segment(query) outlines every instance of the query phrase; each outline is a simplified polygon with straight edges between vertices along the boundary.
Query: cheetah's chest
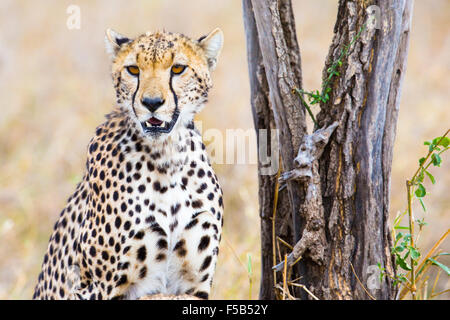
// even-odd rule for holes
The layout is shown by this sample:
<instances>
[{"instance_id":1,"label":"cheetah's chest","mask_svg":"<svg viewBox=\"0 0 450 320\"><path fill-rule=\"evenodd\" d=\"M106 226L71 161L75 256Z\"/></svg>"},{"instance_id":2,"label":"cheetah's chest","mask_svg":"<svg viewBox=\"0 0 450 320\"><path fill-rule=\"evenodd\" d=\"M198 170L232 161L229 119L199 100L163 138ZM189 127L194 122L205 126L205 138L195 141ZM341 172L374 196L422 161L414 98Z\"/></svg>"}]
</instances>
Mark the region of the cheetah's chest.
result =
<instances>
[{"instance_id":1,"label":"cheetah's chest","mask_svg":"<svg viewBox=\"0 0 450 320\"><path fill-rule=\"evenodd\" d=\"M201 228L193 233L189 233L192 222L197 215L206 212L213 217L218 226L215 230L219 233L221 214L221 192L220 187L212 170L207 163L199 163L189 160L187 165L170 176L155 174L151 175L144 188L140 185L134 186L135 193L134 198L140 201L142 209L141 218L135 226L136 230L143 230L142 242L146 249L147 256L145 257L146 275L141 279L137 276L134 286L130 289L129 297L133 298L155 292L175 294L186 291L188 285L183 277L192 272L191 279L198 278L198 268L194 265L201 265L201 261L197 261L197 248L203 232ZM185 244L183 251L178 250L177 245L182 240ZM216 234L216 240L220 238L220 234Z\"/></svg>"}]
</instances>

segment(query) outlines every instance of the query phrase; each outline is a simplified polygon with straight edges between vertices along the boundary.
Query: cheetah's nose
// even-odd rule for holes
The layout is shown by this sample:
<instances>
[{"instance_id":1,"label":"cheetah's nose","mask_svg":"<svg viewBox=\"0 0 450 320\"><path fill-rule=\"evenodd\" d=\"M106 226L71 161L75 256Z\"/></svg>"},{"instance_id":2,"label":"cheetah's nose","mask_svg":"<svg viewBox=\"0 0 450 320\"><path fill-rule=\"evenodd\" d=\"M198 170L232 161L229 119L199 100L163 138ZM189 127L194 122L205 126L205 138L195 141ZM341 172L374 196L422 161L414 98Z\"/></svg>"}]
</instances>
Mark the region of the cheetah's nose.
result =
<instances>
[{"instance_id":1,"label":"cheetah's nose","mask_svg":"<svg viewBox=\"0 0 450 320\"><path fill-rule=\"evenodd\" d=\"M145 106L146 106L149 111L154 112L162 105L164 104L165 100L162 99L158 97L154 98L144 97L141 101L141 103Z\"/></svg>"}]
</instances>

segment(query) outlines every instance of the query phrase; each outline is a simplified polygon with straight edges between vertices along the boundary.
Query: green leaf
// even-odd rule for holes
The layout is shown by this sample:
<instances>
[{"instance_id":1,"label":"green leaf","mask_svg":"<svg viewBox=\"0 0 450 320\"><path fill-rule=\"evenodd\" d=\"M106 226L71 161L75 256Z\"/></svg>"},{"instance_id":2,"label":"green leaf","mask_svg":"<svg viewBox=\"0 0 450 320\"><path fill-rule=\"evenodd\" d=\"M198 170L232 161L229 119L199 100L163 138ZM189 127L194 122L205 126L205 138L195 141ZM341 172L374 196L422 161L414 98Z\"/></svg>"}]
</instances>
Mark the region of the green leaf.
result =
<instances>
[{"instance_id":1,"label":"green leaf","mask_svg":"<svg viewBox=\"0 0 450 320\"><path fill-rule=\"evenodd\" d=\"M249 254L247 255L248 259L247 266L248 275L251 276L252 274L252 266L251 255Z\"/></svg>"},{"instance_id":2,"label":"green leaf","mask_svg":"<svg viewBox=\"0 0 450 320\"><path fill-rule=\"evenodd\" d=\"M424 210L425 213L426 211L426 207L422 199L423 198L418 198L423 210Z\"/></svg>"},{"instance_id":3,"label":"green leaf","mask_svg":"<svg viewBox=\"0 0 450 320\"><path fill-rule=\"evenodd\" d=\"M406 248L402 245L398 245L400 246L395 247L395 251L400 253L401 252Z\"/></svg>"},{"instance_id":4,"label":"green leaf","mask_svg":"<svg viewBox=\"0 0 450 320\"><path fill-rule=\"evenodd\" d=\"M409 247L410 255L413 260L417 260L419 259L421 255L419 251L415 248L413 247Z\"/></svg>"},{"instance_id":5,"label":"green leaf","mask_svg":"<svg viewBox=\"0 0 450 320\"><path fill-rule=\"evenodd\" d=\"M420 219L416 219L416 223L418 223L419 227L422 227L427 225L429 224L425 222L424 219L424 218Z\"/></svg>"},{"instance_id":6,"label":"green leaf","mask_svg":"<svg viewBox=\"0 0 450 320\"><path fill-rule=\"evenodd\" d=\"M436 182L434 176L432 174L425 170L425 172L429 178L433 185Z\"/></svg>"},{"instance_id":7,"label":"green leaf","mask_svg":"<svg viewBox=\"0 0 450 320\"><path fill-rule=\"evenodd\" d=\"M427 158L423 157L419 159L419 164L421 167L424 163L426 159Z\"/></svg>"},{"instance_id":8,"label":"green leaf","mask_svg":"<svg viewBox=\"0 0 450 320\"><path fill-rule=\"evenodd\" d=\"M431 155L433 165L436 166L440 167L440 165L442 161L442 160L439 154L435 153L433 153L432 156Z\"/></svg>"},{"instance_id":9,"label":"green leaf","mask_svg":"<svg viewBox=\"0 0 450 320\"><path fill-rule=\"evenodd\" d=\"M403 259L401 257L397 256L396 263L398 266L407 271L410 271L411 269L410 265Z\"/></svg>"},{"instance_id":10,"label":"green leaf","mask_svg":"<svg viewBox=\"0 0 450 320\"><path fill-rule=\"evenodd\" d=\"M433 139L433 145L440 145L444 147L445 147L449 146L450 142L450 138L446 137L442 138L443 137L435 137L437 138Z\"/></svg>"},{"instance_id":11,"label":"green leaf","mask_svg":"<svg viewBox=\"0 0 450 320\"><path fill-rule=\"evenodd\" d=\"M426 266L430 263L434 264L434 261L438 262L434 259L442 255L450 255L449 253L444 253L446 252L438 254L434 256L433 257L433 258L428 258L425 262L420 270L419 269L416 276L418 277L418 276L422 273ZM448 269L449 268L444 265L444 267ZM439 265L439 262L438 263Z\"/></svg>"},{"instance_id":12,"label":"green leaf","mask_svg":"<svg viewBox=\"0 0 450 320\"><path fill-rule=\"evenodd\" d=\"M398 213L395 218L393 224L394 228L398 226L399 226L401 220L405 214L406 213Z\"/></svg>"},{"instance_id":13,"label":"green leaf","mask_svg":"<svg viewBox=\"0 0 450 320\"><path fill-rule=\"evenodd\" d=\"M426 194L426 190L424 186L420 183L419 184L416 190L415 189L415 194L417 198L420 198L425 196Z\"/></svg>"},{"instance_id":14,"label":"green leaf","mask_svg":"<svg viewBox=\"0 0 450 320\"><path fill-rule=\"evenodd\" d=\"M446 148L447 147L449 146L450 142L450 138L446 137L444 137L442 141L438 144L441 145Z\"/></svg>"},{"instance_id":15,"label":"green leaf","mask_svg":"<svg viewBox=\"0 0 450 320\"><path fill-rule=\"evenodd\" d=\"M410 251L408 251L410 250L406 251L406 253L402 259L406 261L407 258L409 257ZM405 246L407 246L407 244L402 244Z\"/></svg>"},{"instance_id":16,"label":"green leaf","mask_svg":"<svg viewBox=\"0 0 450 320\"><path fill-rule=\"evenodd\" d=\"M450 255L450 253L442 252L444 253L440 253L434 256L433 255L433 259L440 256L446 256Z\"/></svg>"},{"instance_id":17,"label":"green leaf","mask_svg":"<svg viewBox=\"0 0 450 320\"><path fill-rule=\"evenodd\" d=\"M394 226L394 229L400 229L409 230L409 227L399 226Z\"/></svg>"},{"instance_id":18,"label":"green leaf","mask_svg":"<svg viewBox=\"0 0 450 320\"><path fill-rule=\"evenodd\" d=\"M411 234L410 233L406 233L405 235L404 233L404 240L405 242L409 242L411 238Z\"/></svg>"},{"instance_id":19,"label":"green leaf","mask_svg":"<svg viewBox=\"0 0 450 320\"><path fill-rule=\"evenodd\" d=\"M439 267L443 270L450 276L450 271L449 267L448 267L445 265L439 262L434 259L430 258L426 259L430 261L431 261L433 265L435 265Z\"/></svg>"}]
</instances>

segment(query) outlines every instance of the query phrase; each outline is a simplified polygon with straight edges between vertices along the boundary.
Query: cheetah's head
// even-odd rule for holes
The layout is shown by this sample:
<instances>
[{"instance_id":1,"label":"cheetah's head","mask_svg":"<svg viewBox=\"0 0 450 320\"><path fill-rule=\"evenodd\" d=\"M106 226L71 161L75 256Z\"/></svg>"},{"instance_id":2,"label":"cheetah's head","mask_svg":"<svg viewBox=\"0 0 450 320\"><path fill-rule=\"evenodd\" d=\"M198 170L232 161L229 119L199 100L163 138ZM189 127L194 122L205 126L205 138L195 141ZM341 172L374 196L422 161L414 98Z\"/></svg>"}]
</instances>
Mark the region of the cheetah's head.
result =
<instances>
[{"instance_id":1,"label":"cheetah's head","mask_svg":"<svg viewBox=\"0 0 450 320\"><path fill-rule=\"evenodd\" d=\"M128 111L130 115L142 129L143 133L152 137L158 137L164 134L169 134L174 128L191 123L195 114L200 111L208 96L208 92L212 85L210 76L210 72L214 69L223 44L223 34L220 29L216 29L207 35L197 40L193 40L181 34L163 32L147 33L134 39L127 38L108 28L105 40L106 48L112 59L112 73L118 105Z\"/></svg>"}]
</instances>

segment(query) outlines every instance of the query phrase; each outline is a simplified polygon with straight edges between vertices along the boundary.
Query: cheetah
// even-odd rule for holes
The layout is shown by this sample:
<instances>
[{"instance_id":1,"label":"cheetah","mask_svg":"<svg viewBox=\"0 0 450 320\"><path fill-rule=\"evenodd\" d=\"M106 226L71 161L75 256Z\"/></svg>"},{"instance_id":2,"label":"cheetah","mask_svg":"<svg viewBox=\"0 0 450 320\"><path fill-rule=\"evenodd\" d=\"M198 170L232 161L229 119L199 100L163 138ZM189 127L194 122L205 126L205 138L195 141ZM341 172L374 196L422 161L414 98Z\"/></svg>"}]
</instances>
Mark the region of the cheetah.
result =
<instances>
[{"instance_id":1,"label":"cheetah","mask_svg":"<svg viewBox=\"0 0 450 320\"><path fill-rule=\"evenodd\" d=\"M62 211L53 229L32 299L137 299L150 294L189 295L208 300L218 255L223 221L223 194L217 177L213 170L200 134L193 124L194 116L206 103L212 84L210 73L215 68L223 43L223 33L219 28L196 40L179 33L163 32L149 32L131 39L108 28L105 39L106 49L112 60L112 76L117 101L113 110L96 130L95 135L88 144L86 167L82 180Z\"/></svg>"}]
</instances>

